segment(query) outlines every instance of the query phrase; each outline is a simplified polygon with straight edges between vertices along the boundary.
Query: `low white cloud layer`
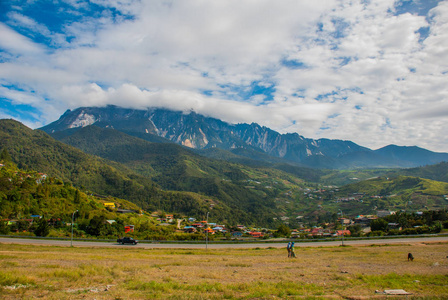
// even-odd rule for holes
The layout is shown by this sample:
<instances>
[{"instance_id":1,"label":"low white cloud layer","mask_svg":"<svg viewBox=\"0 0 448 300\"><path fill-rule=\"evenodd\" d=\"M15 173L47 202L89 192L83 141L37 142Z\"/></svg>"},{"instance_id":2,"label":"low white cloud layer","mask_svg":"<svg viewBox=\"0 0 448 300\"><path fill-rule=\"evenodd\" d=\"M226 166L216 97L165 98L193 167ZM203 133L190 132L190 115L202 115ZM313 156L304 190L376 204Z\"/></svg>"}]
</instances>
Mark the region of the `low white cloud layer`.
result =
<instances>
[{"instance_id":1,"label":"low white cloud layer","mask_svg":"<svg viewBox=\"0 0 448 300\"><path fill-rule=\"evenodd\" d=\"M12 107L31 106L29 116L24 109L20 118L27 124L44 125L57 119L65 110L85 106L104 106L110 104L135 108L157 107L186 111L191 110L232 123L255 122L283 133L296 132L306 137L351 140L363 146L377 148L390 144L415 145L437 151L448 151L448 143L443 124L448 118L448 1L441 1L420 15L413 10L397 12L396 8L414 5L419 8L423 3L389 0L367 1L356 0L286 1L259 0L255 1L202 1L198 0L176 1L66 1L59 11L62 22L55 25L40 20L36 14L27 13L27 6L12 8L2 17L0 25L0 97L11 107L9 112L0 112L1 117L17 117ZM27 5L40 5L38 1Z\"/></svg>"}]
</instances>

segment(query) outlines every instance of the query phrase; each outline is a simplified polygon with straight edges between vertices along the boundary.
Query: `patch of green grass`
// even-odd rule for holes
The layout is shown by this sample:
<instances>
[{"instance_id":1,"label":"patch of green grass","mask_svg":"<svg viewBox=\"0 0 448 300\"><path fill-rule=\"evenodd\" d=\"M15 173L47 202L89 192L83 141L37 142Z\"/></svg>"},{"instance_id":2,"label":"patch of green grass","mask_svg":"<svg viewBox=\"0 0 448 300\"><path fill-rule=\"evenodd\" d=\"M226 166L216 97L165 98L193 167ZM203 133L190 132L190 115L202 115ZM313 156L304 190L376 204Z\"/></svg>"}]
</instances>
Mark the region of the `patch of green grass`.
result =
<instances>
[{"instance_id":1,"label":"patch of green grass","mask_svg":"<svg viewBox=\"0 0 448 300\"><path fill-rule=\"evenodd\" d=\"M0 286L4 286L21 285L35 285L35 280L28 277L29 276L21 275L17 275L12 273L14 272L4 272L0 271Z\"/></svg>"},{"instance_id":2,"label":"patch of green grass","mask_svg":"<svg viewBox=\"0 0 448 300\"><path fill-rule=\"evenodd\" d=\"M230 263L225 266L232 267L251 267L252 265L253 264L239 263Z\"/></svg>"},{"instance_id":3,"label":"patch of green grass","mask_svg":"<svg viewBox=\"0 0 448 300\"><path fill-rule=\"evenodd\" d=\"M181 285L176 282L171 280L167 282L158 282L153 280L145 282L144 281L134 280L130 280L126 285L127 288L131 290L149 291L156 292L167 292L173 290L177 290L181 289Z\"/></svg>"},{"instance_id":4,"label":"patch of green grass","mask_svg":"<svg viewBox=\"0 0 448 300\"><path fill-rule=\"evenodd\" d=\"M8 261L3 261L0 265L3 268L7 268L16 267L20 265L16 262Z\"/></svg>"},{"instance_id":5,"label":"patch of green grass","mask_svg":"<svg viewBox=\"0 0 448 300\"><path fill-rule=\"evenodd\" d=\"M52 269L61 268L61 266L57 264L44 264L37 266L40 268L45 268Z\"/></svg>"}]
</instances>

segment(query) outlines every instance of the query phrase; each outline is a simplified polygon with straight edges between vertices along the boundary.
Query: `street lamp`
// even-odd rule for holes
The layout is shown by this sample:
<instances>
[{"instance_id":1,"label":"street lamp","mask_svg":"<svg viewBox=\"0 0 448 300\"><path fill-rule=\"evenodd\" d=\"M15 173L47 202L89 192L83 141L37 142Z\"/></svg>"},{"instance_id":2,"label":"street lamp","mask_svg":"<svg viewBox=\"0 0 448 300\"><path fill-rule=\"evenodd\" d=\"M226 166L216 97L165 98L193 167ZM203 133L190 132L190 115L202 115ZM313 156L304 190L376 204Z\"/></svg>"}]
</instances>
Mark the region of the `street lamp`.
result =
<instances>
[{"instance_id":1,"label":"street lamp","mask_svg":"<svg viewBox=\"0 0 448 300\"><path fill-rule=\"evenodd\" d=\"M208 220L209 212L207 212L206 221L207 226L206 231L206 250L208 250L208 230L209 232L208 227Z\"/></svg>"},{"instance_id":2,"label":"street lamp","mask_svg":"<svg viewBox=\"0 0 448 300\"><path fill-rule=\"evenodd\" d=\"M75 213L79 211L77 210L75 211L74 211L72 215L71 230L71 247L73 247L73 231L74 215Z\"/></svg>"},{"instance_id":3,"label":"street lamp","mask_svg":"<svg viewBox=\"0 0 448 300\"><path fill-rule=\"evenodd\" d=\"M344 234L345 234L344 230L344 226L343 223L344 225L344 220L342 220L343 214L341 210L339 208L340 216L341 214L341 219L342 235L342 246L344 246Z\"/></svg>"}]
</instances>

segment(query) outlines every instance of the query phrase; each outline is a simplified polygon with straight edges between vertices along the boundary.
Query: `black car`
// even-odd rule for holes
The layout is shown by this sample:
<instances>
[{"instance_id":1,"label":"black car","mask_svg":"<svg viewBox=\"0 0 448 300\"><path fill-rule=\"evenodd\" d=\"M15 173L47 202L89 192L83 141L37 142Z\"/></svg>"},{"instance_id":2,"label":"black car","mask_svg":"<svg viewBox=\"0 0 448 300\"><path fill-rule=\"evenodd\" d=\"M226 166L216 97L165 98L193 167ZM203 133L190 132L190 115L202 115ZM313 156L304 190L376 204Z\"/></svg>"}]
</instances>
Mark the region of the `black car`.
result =
<instances>
[{"instance_id":1,"label":"black car","mask_svg":"<svg viewBox=\"0 0 448 300\"><path fill-rule=\"evenodd\" d=\"M117 243L120 243L124 245L125 244L132 244L136 245L138 242L138 240L136 240L131 237L123 237L125 238L121 238L117 239Z\"/></svg>"}]
</instances>

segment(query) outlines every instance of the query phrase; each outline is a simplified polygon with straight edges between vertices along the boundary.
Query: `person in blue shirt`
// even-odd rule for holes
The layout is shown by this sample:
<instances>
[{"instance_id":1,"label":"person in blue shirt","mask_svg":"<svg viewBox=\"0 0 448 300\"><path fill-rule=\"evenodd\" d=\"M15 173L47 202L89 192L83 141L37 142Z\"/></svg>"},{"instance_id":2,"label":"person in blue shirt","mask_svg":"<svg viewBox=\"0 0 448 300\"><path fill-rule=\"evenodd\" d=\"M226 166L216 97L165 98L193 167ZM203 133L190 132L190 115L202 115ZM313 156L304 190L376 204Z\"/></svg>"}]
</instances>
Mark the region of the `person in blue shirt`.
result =
<instances>
[{"instance_id":1,"label":"person in blue shirt","mask_svg":"<svg viewBox=\"0 0 448 300\"><path fill-rule=\"evenodd\" d=\"M289 242L287 245L288 257L291 257L291 246L292 242Z\"/></svg>"},{"instance_id":2,"label":"person in blue shirt","mask_svg":"<svg viewBox=\"0 0 448 300\"><path fill-rule=\"evenodd\" d=\"M290 251L289 255L290 255L289 257L297 258L296 257L294 250L294 244L296 243L292 242L291 243L290 248L289 253Z\"/></svg>"}]
</instances>

